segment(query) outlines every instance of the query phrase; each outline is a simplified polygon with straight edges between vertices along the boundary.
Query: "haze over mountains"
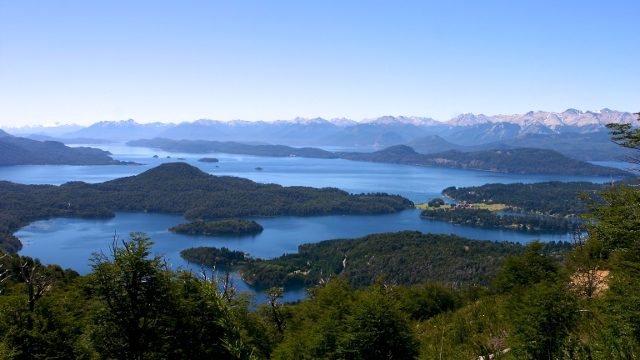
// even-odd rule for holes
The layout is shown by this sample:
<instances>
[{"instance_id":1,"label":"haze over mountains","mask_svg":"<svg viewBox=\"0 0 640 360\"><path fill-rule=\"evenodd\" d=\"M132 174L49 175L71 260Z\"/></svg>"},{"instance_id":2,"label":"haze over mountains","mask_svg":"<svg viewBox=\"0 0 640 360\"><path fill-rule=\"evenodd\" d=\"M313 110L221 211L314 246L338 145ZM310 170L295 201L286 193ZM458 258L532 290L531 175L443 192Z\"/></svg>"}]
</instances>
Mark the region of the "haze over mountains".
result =
<instances>
[{"instance_id":1,"label":"haze over mountains","mask_svg":"<svg viewBox=\"0 0 640 360\"><path fill-rule=\"evenodd\" d=\"M53 136L63 141L70 141L77 138L116 141L124 141L158 137L172 139L231 141L250 143L317 146L376 146L383 147L407 143L421 153L430 153L454 149L462 151L476 151L492 148L540 147L552 149L573 157L579 156L582 160L612 160L627 153L611 142L605 125L611 123L631 123L638 126L637 115L630 113L606 109L584 112L573 108L560 113L543 111L529 112L525 114L488 116L471 114L462 114L446 122L424 117L385 116L363 120L359 122L343 118L326 120L321 118L299 118L269 122L236 120L224 121L203 119L190 122L164 124L160 123L140 124L131 119L122 121L102 121L88 127L62 133L60 129L53 127L31 127L35 134ZM4 128L9 134L25 134L27 129Z\"/></svg>"}]
</instances>

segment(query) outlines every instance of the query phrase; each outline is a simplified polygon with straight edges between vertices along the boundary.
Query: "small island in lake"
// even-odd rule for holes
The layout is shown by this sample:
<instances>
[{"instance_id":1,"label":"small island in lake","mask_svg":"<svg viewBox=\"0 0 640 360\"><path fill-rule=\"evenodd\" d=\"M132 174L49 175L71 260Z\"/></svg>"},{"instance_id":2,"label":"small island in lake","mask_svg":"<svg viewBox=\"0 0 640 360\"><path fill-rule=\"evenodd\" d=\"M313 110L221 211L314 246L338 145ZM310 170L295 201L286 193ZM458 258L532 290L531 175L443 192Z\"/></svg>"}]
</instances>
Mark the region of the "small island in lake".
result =
<instances>
[{"instance_id":1,"label":"small island in lake","mask_svg":"<svg viewBox=\"0 0 640 360\"><path fill-rule=\"evenodd\" d=\"M189 248L181 251L180 256L186 260L211 267L218 265L234 266L247 261L250 260L244 252L240 251L232 251L225 247L220 249L213 247L199 247L195 248Z\"/></svg>"},{"instance_id":2,"label":"small island in lake","mask_svg":"<svg viewBox=\"0 0 640 360\"><path fill-rule=\"evenodd\" d=\"M211 163L218 162L220 161L216 158L211 158L205 157L200 159L199 158L198 162L206 162Z\"/></svg>"},{"instance_id":3,"label":"small island in lake","mask_svg":"<svg viewBox=\"0 0 640 360\"><path fill-rule=\"evenodd\" d=\"M167 229L171 232L180 234L203 235L227 235L250 234L258 233L263 231L263 227L255 221L245 220L222 220L207 222L201 221L178 225Z\"/></svg>"},{"instance_id":4,"label":"small island in lake","mask_svg":"<svg viewBox=\"0 0 640 360\"><path fill-rule=\"evenodd\" d=\"M260 167L256 167L255 170L260 171L262 171L264 169Z\"/></svg>"}]
</instances>

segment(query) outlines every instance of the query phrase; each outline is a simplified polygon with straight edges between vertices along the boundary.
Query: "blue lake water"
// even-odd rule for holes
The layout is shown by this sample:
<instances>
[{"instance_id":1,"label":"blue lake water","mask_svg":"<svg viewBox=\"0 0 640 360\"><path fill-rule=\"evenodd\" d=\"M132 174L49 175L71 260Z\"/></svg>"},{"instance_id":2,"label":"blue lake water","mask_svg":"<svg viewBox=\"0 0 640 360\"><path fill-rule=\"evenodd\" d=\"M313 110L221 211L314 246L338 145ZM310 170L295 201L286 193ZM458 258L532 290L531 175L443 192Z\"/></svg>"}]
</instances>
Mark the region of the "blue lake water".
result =
<instances>
[{"instance_id":1,"label":"blue lake water","mask_svg":"<svg viewBox=\"0 0 640 360\"><path fill-rule=\"evenodd\" d=\"M413 230L436 233L455 234L471 238L525 243L535 239L546 241L568 240L567 234L557 234L488 229L452 225L444 222L419 219L417 210L410 210L395 214L370 216L338 216L255 218L266 229L260 235L241 237L192 236L168 233L167 228L186 221L177 215L119 212L114 219L95 220L75 219L56 219L37 221L14 234L25 244L21 254L39 258L45 263L56 263L83 273L90 271L89 260L92 252L107 250L115 231L124 236L133 231L146 232L155 243L153 250L169 259L174 268L191 266L179 257L180 250L196 246L226 247L247 252L255 257L270 258L297 251L298 245L330 239L358 237L373 233ZM336 187L352 193L383 192L402 195L419 204L439 196L443 189L450 186L474 186L489 183L538 182L554 180L608 182L609 178L571 176L507 174L468 170L360 162L337 159L275 158L215 153L200 154L172 153L152 149L127 147L121 143L98 146L113 153L115 159L145 164L140 166L24 166L0 168L0 179L27 184L60 184L70 181L101 182L125 176L135 175L167 161L184 161L214 175L245 177L260 183L274 183L286 186ZM302 289L287 289L285 300L295 300L302 296ZM219 158L219 163L201 163L196 160L204 156ZM259 291L238 280L241 289ZM261 167L264 171L256 171L255 167Z\"/></svg>"}]
</instances>

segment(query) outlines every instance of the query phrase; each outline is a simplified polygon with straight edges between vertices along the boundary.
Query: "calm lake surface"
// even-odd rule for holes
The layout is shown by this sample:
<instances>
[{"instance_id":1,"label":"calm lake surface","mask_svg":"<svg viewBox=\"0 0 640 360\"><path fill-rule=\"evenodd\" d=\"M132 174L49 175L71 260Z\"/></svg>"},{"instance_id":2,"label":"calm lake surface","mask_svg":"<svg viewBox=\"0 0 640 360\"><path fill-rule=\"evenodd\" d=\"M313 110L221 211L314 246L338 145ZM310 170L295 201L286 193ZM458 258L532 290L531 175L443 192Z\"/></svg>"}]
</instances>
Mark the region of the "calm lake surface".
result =
<instances>
[{"instance_id":1,"label":"calm lake surface","mask_svg":"<svg viewBox=\"0 0 640 360\"><path fill-rule=\"evenodd\" d=\"M129 232L140 231L147 233L155 243L153 251L168 258L173 267L198 269L197 265L187 263L178 256L181 249L198 246L226 247L250 253L253 257L270 258L297 251L297 245L331 239L360 237L368 234L406 230L451 234L477 239L526 243L535 239L546 241L568 240L567 234L485 229L453 225L443 222L420 219L418 210L408 210L396 214L369 216L338 216L253 218L266 228L260 235L237 237L194 236L168 233L167 228L185 222L180 216L165 214L135 213L118 212L115 218L100 220L70 219L54 219L35 222L14 234L25 244L21 254L39 258L45 263L56 263L84 274L90 271L89 260L93 252L107 251L115 232L126 238ZM450 186L475 186L487 183L540 182L553 180L607 182L609 178L571 176L506 174L467 170L347 161L340 159L276 158L214 153L201 154L171 153L153 149L128 147L120 143L97 146L112 153L115 159L145 164L140 166L25 166L0 168L0 179L27 184L60 184L70 181L101 182L121 177L136 175L162 163L172 161L184 161L214 175L244 177L260 183L274 183L287 186L335 187L354 193L383 192L402 195L419 204L439 196L443 189ZM302 297L303 289L287 289L285 300L294 300ZM220 163L201 163L196 160L205 156L218 158ZM260 291L238 281L241 289ZM262 167L264 171L255 171L255 167ZM371 149L356 148L357 152ZM351 149L339 148L344 152Z\"/></svg>"}]
</instances>

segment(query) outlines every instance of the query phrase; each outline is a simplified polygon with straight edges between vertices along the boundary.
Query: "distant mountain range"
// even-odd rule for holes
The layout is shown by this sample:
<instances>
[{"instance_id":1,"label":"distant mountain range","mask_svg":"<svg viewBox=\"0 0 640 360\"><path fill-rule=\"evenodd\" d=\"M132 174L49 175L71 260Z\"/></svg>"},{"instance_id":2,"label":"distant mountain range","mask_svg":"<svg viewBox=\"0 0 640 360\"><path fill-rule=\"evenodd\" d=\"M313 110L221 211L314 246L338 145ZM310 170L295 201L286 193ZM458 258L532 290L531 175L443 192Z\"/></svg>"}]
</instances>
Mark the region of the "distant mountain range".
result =
<instances>
[{"instance_id":1,"label":"distant mountain range","mask_svg":"<svg viewBox=\"0 0 640 360\"><path fill-rule=\"evenodd\" d=\"M568 156L588 160L613 160L626 152L608 141L609 137L605 125L611 123L628 123L639 125L637 114L606 109L584 112L573 108L560 113L543 111L529 112L525 114L488 116L471 114L463 114L445 122L423 117L386 116L363 120L359 122L343 118L327 120L320 118L299 118L271 122L259 121L254 122L241 120L223 121L204 119L176 124L153 123L149 124L140 124L131 119L120 121L103 121L84 128L55 135L56 138L69 139L83 138L116 141L126 141L159 137L177 140L205 140L288 145L385 147L407 143L421 153L437 152L452 149L463 151L475 151L489 148L543 147L556 150ZM55 136L44 131L53 127L31 127L34 132L40 131L40 135ZM10 133L23 133L26 128L14 129L4 128Z\"/></svg>"}]
</instances>

